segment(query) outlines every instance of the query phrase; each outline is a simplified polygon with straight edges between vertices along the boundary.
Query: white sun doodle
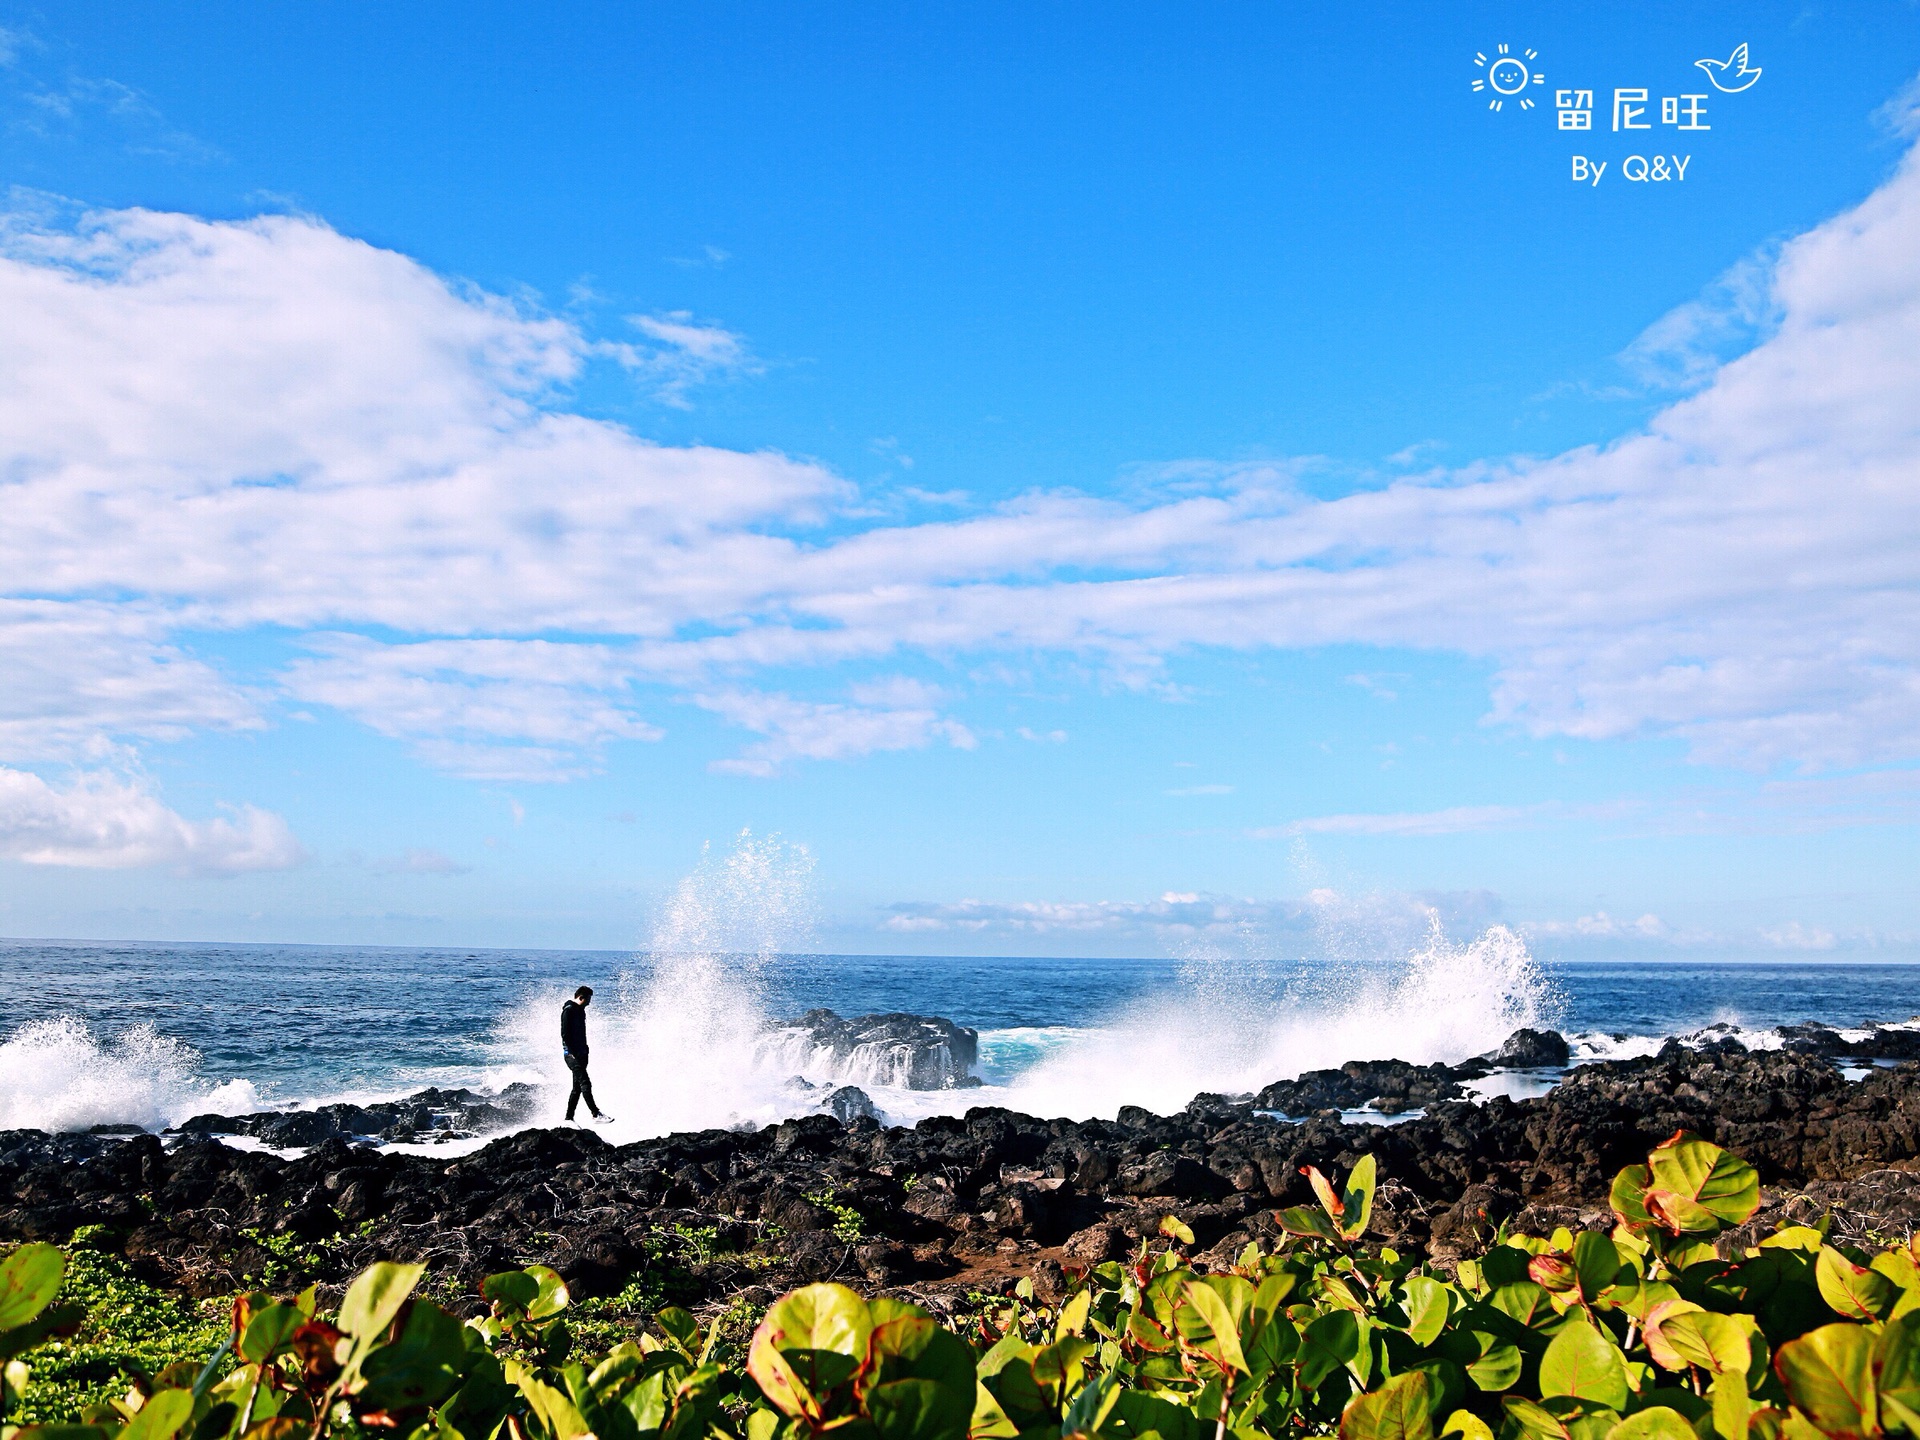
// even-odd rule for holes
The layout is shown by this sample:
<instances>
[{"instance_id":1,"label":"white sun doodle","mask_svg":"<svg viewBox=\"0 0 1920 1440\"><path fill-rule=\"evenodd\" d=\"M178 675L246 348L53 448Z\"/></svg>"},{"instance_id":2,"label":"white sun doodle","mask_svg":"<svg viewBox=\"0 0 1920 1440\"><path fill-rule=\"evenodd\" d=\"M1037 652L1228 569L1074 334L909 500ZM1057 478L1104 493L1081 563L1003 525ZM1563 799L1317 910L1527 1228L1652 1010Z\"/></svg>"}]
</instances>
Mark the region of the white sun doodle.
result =
<instances>
[{"instance_id":1,"label":"white sun doodle","mask_svg":"<svg viewBox=\"0 0 1920 1440\"><path fill-rule=\"evenodd\" d=\"M1520 109L1533 109L1534 101L1523 94L1529 86L1544 84L1544 73L1532 71L1530 62L1538 58L1538 52L1530 47L1515 57L1507 44L1499 44L1491 61L1484 52L1476 53L1473 63L1487 73L1472 80L1471 88L1475 92L1492 91L1488 109L1499 112L1507 101L1516 99Z\"/></svg>"}]
</instances>

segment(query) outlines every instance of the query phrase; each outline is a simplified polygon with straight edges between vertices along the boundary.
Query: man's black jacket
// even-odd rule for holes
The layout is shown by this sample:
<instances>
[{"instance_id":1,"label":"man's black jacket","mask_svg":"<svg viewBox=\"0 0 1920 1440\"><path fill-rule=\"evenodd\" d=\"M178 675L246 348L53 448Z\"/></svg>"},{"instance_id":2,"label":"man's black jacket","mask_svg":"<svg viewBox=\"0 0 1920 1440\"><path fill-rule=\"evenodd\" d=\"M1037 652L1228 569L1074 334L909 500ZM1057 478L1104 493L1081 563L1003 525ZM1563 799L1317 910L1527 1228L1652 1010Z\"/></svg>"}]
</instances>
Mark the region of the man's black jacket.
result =
<instances>
[{"instance_id":1,"label":"man's black jacket","mask_svg":"<svg viewBox=\"0 0 1920 1440\"><path fill-rule=\"evenodd\" d=\"M564 1052L583 1061L588 1057L588 1044L586 1036L585 1007L576 1000L570 1000L563 1005L561 1012L561 1038Z\"/></svg>"}]
</instances>

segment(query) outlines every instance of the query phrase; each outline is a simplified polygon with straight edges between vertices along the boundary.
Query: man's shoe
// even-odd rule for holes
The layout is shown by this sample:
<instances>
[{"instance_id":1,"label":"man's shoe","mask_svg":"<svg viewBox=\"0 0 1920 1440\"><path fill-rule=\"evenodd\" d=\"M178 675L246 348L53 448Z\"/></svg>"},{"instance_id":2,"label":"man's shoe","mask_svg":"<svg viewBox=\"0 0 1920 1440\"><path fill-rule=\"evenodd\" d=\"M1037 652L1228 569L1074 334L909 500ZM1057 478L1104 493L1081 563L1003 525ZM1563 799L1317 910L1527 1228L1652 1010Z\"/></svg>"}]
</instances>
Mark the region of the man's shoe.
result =
<instances>
[{"instance_id":1,"label":"man's shoe","mask_svg":"<svg viewBox=\"0 0 1920 1440\"><path fill-rule=\"evenodd\" d=\"M613 1123L614 1117L603 1113L594 1117L594 1123L603 1125Z\"/></svg>"}]
</instances>

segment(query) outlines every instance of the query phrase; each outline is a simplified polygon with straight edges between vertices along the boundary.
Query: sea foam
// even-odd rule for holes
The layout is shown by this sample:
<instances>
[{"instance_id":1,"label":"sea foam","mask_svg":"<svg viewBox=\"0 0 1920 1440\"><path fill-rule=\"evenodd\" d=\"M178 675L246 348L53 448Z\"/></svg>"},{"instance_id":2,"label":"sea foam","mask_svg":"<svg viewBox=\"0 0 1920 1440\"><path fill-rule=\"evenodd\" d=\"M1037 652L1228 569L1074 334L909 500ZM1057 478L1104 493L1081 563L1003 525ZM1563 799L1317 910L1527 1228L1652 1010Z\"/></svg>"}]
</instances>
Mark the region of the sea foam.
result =
<instances>
[{"instance_id":1,"label":"sea foam","mask_svg":"<svg viewBox=\"0 0 1920 1440\"><path fill-rule=\"evenodd\" d=\"M61 1017L24 1024L0 1044L0 1129L34 1128L52 1131L84 1130L98 1124L132 1124L155 1130L202 1112L245 1113L260 1109L260 1097L246 1080L213 1083L201 1074L201 1055L191 1047L140 1023L105 1041L77 1017Z\"/></svg>"}]
</instances>

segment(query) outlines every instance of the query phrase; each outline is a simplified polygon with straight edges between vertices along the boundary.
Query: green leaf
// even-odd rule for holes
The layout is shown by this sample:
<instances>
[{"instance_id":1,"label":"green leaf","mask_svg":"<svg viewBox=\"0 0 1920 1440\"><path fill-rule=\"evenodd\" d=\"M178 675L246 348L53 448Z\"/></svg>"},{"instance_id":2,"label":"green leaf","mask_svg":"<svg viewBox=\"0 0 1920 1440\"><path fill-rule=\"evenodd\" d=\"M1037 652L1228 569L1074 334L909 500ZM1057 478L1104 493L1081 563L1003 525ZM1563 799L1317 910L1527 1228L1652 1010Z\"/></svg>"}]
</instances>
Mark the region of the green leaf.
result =
<instances>
[{"instance_id":1,"label":"green leaf","mask_svg":"<svg viewBox=\"0 0 1920 1440\"><path fill-rule=\"evenodd\" d=\"M1646 1207L1645 1196L1651 1182L1651 1172L1646 1165L1632 1165L1624 1168L1617 1173L1612 1185L1609 1198L1610 1206L1619 1222L1630 1227L1646 1227L1656 1223Z\"/></svg>"},{"instance_id":2,"label":"green leaf","mask_svg":"<svg viewBox=\"0 0 1920 1440\"><path fill-rule=\"evenodd\" d=\"M537 1290L535 1298L527 1307L528 1318L537 1320L547 1319L564 1309L570 1304L570 1294L565 1283L558 1273L543 1265L534 1264L525 1267L525 1273L536 1280Z\"/></svg>"},{"instance_id":3,"label":"green leaf","mask_svg":"<svg viewBox=\"0 0 1920 1440\"><path fill-rule=\"evenodd\" d=\"M539 1379L532 1372L516 1362L508 1362L506 1369L507 1376L542 1422L553 1440L583 1440L594 1433L568 1395Z\"/></svg>"},{"instance_id":4,"label":"green leaf","mask_svg":"<svg viewBox=\"0 0 1920 1440\"><path fill-rule=\"evenodd\" d=\"M1318 1316L1305 1328L1296 1360L1302 1388L1308 1390L1316 1389L1332 1373L1356 1358L1359 1352L1360 1332L1358 1320L1351 1311L1339 1309Z\"/></svg>"},{"instance_id":5,"label":"green leaf","mask_svg":"<svg viewBox=\"0 0 1920 1440\"><path fill-rule=\"evenodd\" d=\"M1697 1310L1664 1316L1658 1328L1665 1347L1687 1365L1701 1368L1716 1376L1727 1375L1745 1377L1752 1365L1751 1340L1756 1327L1752 1317L1744 1315L1727 1315Z\"/></svg>"},{"instance_id":6,"label":"green leaf","mask_svg":"<svg viewBox=\"0 0 1920 1440\"><path fill-rule=\"evenodd\" d=\"M1490 1336L1482 1336L1487 1343L1479 1359L1466 1367L1466 1374L1480 1390L1490 1393L1505 1392L1518 1381L1523 1367L1523 1357L1517 1346Z\"/></svg>"},{"instance_id":7,"label":"green leaf","mask_svg":"<svg viewBox=\"0 0 1920 1440\"><path fill-rule=\"evenodd\" d=\"M1578 1274L1571 1257L1563 1254L1544 1254L1531 1258L1528 1267L1528 1274L1531 1281L1549 1293L1562 1294L1575 1290L1578 1284Z\"/></svg>"},{"instance_id":8,"label":"green leaf","mask_svg":"<svg viewBox=\"0 0 1920 1440\"><path fill-rule=\"evenodd\" d=\"M1745 1371L1720 1374L1710 1387L1709 1396L1712 1405L1713 1425L1719 1440L1747 1440L1753 1404Z\"/></svg>"},{"instance_id":9,"label":"green leaf","mask_svg":"<svg viewBox=\"0 0 1920 1440\"><path fill-rule=\"evenodd\" d=\"M1058 1407L1036 1376L1032 1359L1023 1357L1010 1361L984 1382L1001 1408L1022 1432L1037 1424L1049 1422L1057 1417Z\"/></svg>"},{"instance_id":10,"label":"green leaf","mask_svg":"<svg viewBox=\"0 0 1920 1440\"><path fill-rule=\"evenodd\" d=\"M532 1275L520 1269L492 1275L483 1280L480 1287L483 1297L507 1309L524 1314L539 1295L539 1281Z\"/></svg>"},{"instance_id":11,"label":"green leaf","mask_svg":"<svg viewBox=\"0 0 1920 1440\"><path fill-rule=\"evenodd\" d=\"M1405 1368L1410 1372L1417 1371L1427 1375L1430 1389L1430 1408L1436 1414L1452 1411L1466 1399L1466 1378L1463 1368L1451 1359L1439 1357L1422 1360ZM1383 1376L1394 1373L1390 1363L1382 1367Z\"/></svg>"},{"instance_id":12,"label":"green leaf","mask_svg":"<svg viewBox=\"0 0 1920 1440\"><path fill-rule=\"evenodd\" d=\"M1793 1401L1823 1433L1841 1437L1866 1437L1878 1431L1878 1405L1872 1370L1874 1334L1863 1326L1838 1322L1822 1327L1780 1346L1774 1366Z\"/></svg>"},{"instance_id":13,"label":"green leaf","mask_svg":"<svg viewBox=\"0 0 1920 1440\"><path fill-rule=\"evenodd\" d=\"M1094 1347L1082 1339L1068 1337L1041 1348L1033 1354L1031 1372L1036 1384L1049 1395L1054 1404L1059 1404L1079 1384L1084 1374L1086 1357L1093 1352Z\"/></svg>"},{"instance_id":14,"label":"green leaf","mask_svg":"<svg viewBox=\"0 0 1920 1440\"><path fill-rule=\"evenodd\" d=\"M684 1350L691 1351L699 1337L699 1324L689 1312L679 1306L665 1306L656 1311L655 1320L663 1332Z\"/></svg>"},{"instance_id":15,"label":"green leaf","mask_svg":"<svg viewBox=\"0 0 1920 1440\"><path fill-rule=\"evenodd\" d=\"M1166 1399L1133 1389L1120 1390L1107 1422L1108 1429L1130 1440L1156 1433L1163 1440L1201 1440L1202 1427L1191 1411ZM1211 1426L1204 1432L1211 1435Z\"/></svg>"},{"instance_id":16,"label":"green leaf","mask_svg":"<svg viewBox=\"0 0 1920 1440\"><path fill-rule=\"evenodd\" d=\"M194 1404L192 1393L186 1390L162 1390L151 1396L121 1433L119 1440L170 1440L190 1418Z\"/></svg>"},{"instance_id":17,"label":"green leaf","mask_svg":"<svg viewBox=\"0 0 1920 1440\"><path fill-rule=\"evenodd\" d=\"M1876 1342L1873 1364L1877 1390L1883 1410L1891 1411L1894 1407L1920 1415L1920 1313L1912 1313L1887 1323ZM1917 1428L1910 1422L1902 1420L1903 1427L1913 1431Z\"/></svg>"},{"instance_id":18,"label":"green leaf","mask_svg":"<svg viewBox=\"0 0 1920 1440\"><path fill-rule=\"evenodd\" d=\"M1667 1337L1666 1326L1680 1317L1703 1312L1703 1307L1690 1300L1676 1298L1660 1302L1647 1311L1643 1318L1643 1342L1656 1364L1669 1371L1684 1371L1692 1364Z\"/></svg>"},{"instance_id":19,"label":"green leaf","mask_svg":"<svg viewBox=\"0 0 1920 1440\"><path fill-rule=\"evenodd\" d=\"M1623 1354L1610 1337L1586 1320L1576 1319L1565 1325L1549 1344L1540 1362L1540 1387L1543 1397L1565 1396L1620 1411L1626 1404L1628 1388Z\"/></svg>"},{"instance_id":20,"label":"green leaf","mask_svg":"<svg viewBox=\"0 0 1920 1440\"><path fill-rule=\"evenodd\" d=\"M357 1410L411 1411L442 1403L459 1388L466 1360L462 1323L434 1304L422 1301L412 1305L397 1340L372 1351L361 1364L367 1385L356 1398ZM601 1440L617 1440L614 1436L602 1434Z\"/></svg>"},{"instance_id":21,"label":"green leaf","mask_svg":"<svg viewBox=\"0 0 1920 1440\"><path fill-rule=\"evenodd\" d=\"M1825 1233L1820 1229L1808 1226L1783 1226L1772 1235L1759 1241L1759 1247L1803 1250L1811 1253L1817 1253L1825 1241Z\"/></svg>"},{"instance_id":22,"label":"green leaf","mask_svg":"<svg viewBox=\"0 0 1920 1440\"><path fill-rule=\"evenodd\" d=\"M1615 1285L1620 1277L1623 1261L1618 1249L1610 1238L1598 1232L1586 1231L1575 1237L1572 1248L1572 1260L1577 1274L1578 1286L1582 1299L1591 1302Z\"/></svg>"},{"instance_id":23,"label":"green leaf","mask_svg":"<svg viewBox=\"0 0 1920 1440\"><path fill-rule=\"evenodd\" d=\"M1672 1221L1662 1214L1668 1199L1677 1198L1720 1223L1739 1224L1748 1219L1759 1204L1758 1176L1752 1167L1730 1153L1690 1132L1680 1131L1649 1153L1648 1168L1652 1179L1648 1194L1648 1211L1673 1229ZM1680 1226L1674 1233L1710 1228L1696 1222Z\"/></svg>"},{"instance_id":24,"label":"green leaf","mask_svg":"<svg viewBox=\"0 0 1920 1440\"><path fill-rule=\"evenodd\" d=\"M1878 1320L1891 1310L1900 1293L1892 1281L1868 1268L1857 1265L1831 1246L1823 1246L1818 1255L1815 1267L1816 1279L1821 1296L1835 1313L1846 1319L1868 1321Z\"/></svg>"},{"instance_id":25,"label":"green leaf","mask_svg":"<svg viewBox=\"0 0 1920 1440\"><path fill-rule=\"evenodd\" d=\"M1543 1289L1536 1283L1524 1280L1500 1286L1494 1293L1489 1302L1492 1307L1522 1326L1530 1328L1543 1321L1557 1319L1557 1314Z\"/></svg>"},{"instance_id":26,"label":"green leaf","mask_svg":"<svg viewBox=\"0 0 1920 1440\"><path fill-rule=\"evenodd\" d=\"M1335 1222L1324 1210L1305 1206L1298 1206L1280 1210L1275 1217L1282 1228L1294 1235L1335 1241L1340 1238Z\"/></svg>"},{"instance_id":27,"label":"green leaf","mask_svg":"<svg viewBox=\"0 0 1920 1440\"><path fill-rule=\"evenodd\" d=\"M789 1417L818 1417L821 1409L811 1389L795 1370L779 1347L770 1341L763 1341L761 1333L769 1323L764 1319L751 1344L747 1369L769 1404Z\"/></svg>"},{"instance_id":28,"label":"green leaf","mask_svg":"<svg viewBox=\"0 0 1920 1440\"><path fill-rule=\"evenodd\" d=\"M1693 1426L1679 1411L1663 1406L1654 1406L1639 1411L1616 1424L1608 1432L1607 1440L1698 1440L1698 1435Z\"/></svg>"},{"instance_id":29,"label":"green leaf","mask_svg":"<svg viewBox=\"0 0 1920 1440\"><path fill-rule=\"evenodd\" d=\"M1083 1334L1091 1308L1093 1293L1090 1289L1082 1288L1073 1295L1061 1308L1055 1324L1055 1338Z\"/></svg>"},{"instance_id":30,"label":"green leaf","mask_svg":"<svg viewBox=\"0 0 1920 1440\"><path fill-rule=\"evenodd\" d=\"M238 1350L245 1362L259 1364L284 1350L294 1333L307 1319L295 1305L280 1303L269 1306L253 1315L246 1328Z\"/></svg>"},{"instance_id":31,"label":"green leaf","mask_svg":"<svg viewBox=\"0 0 1920 1440\"><path fill-rule=\"evenodd\" d=\"M52 1301L58 1291L66 1269L66 1258L56 1246L43 1242L30 1242L15 1249L0 1265L0 1332L21 1327L37 1317Z\"/></svg>"},{"instance_id":32,"label":"green leaf","mask_svg":"<svg viewBox=\"0 0 1920 1440\"><path fill-rule=\"evenodd\" d=\"M1063 1437L1094 1435L1100 1430L1115 1407L1122 1389L1116 1376L1104 1376L1082 1388L1067 1407L1062 1417L1060 1428Z\"/></svg>"},{"instance_id":33,"label":"green leaf","mask_svg":"<svg viewBox=\"0 0 1920 1440\"><path fill-rule=\"evenodd\" d=\"M1211 1343L1204 1347L1207 1354L1223 1369L1230 1368L1247 1374L1249 1369L1240 1344L1237 1323L1225 1300L1209 1285L1202 1281L1191 1281L1185 1285L1185 1298L1204 1322L1211 1333Z\"/></svg>"},{"instance_id":34,"label":"green leaf","mask_svg":"<svg viewBox=\"0 0 1920 1440\"><path fill-rule=\"evenodd\" d=\"M364 1270L350 1285L343 1300L337 1323L340 1330L364 1344L374 1339L388 1328L424 1273L425 1265L379 1262Z\"/></svg>"},{"instance_id":35,"label":"green leaf","mask_svg":"<svg viewBox=\"0 0 1920 1440\"><path fill-rule=\"evenodd\" d=\"M1355 1396L1346 1406L1341 1419L1339 1432L1343 1440L1431 1440L1434 1434L1431 1415L1429 1378L1423 1371L1413 1371L1391 1378L1377 1390Z\"/></svg>"},{"instance_id":36,"label":"green leaf","mask_svg":"<svg viewBox=\"0 0 1920 1440\"><path fill-rule=\"evenodd\" d=\"M830 1351L853 1357L865 1356L872 1325L871 1315L863 1299L846 1286L822 1283L803 1287L788 1294L768 1311L757 1334L784 1350Z\"/></svg>"},{"instance_id":37,"label":"green leaf","mask_svg":"<svg viewBox=\"0 0 1920 1440\"><path fill-rule=\"evenodd\" d=\"M1195 1241L1194 1233L1189 1226L1176 1215L1168 1214L1161 1219L1158 1227L1159 1233L1164 1237L1178 1240L1187 1245L1193 1245Z\"/></svg>"},{"instance_id":38,"label":"green leaf","mask_svg":"<svg viewBox=\"0 0 1920 1440\"><path fill-rule=\"evenodd\" d=\"M1450 1293L1443 1283L1430 1276L1416 1275L1408 1278L1403 1285L1405 1305L1409 1318L1408 1333L1415 1343L1424 1347L1433 1344L1445 1327L1450 1311Z\"/></svg>"},{"instance_id":39,"label":"green leaf","mask_svg":"<svg viewBox=\"0 0 1920 1440\"><path fill-rule=\"evenodd\" d=\"M1503 1408L1518 1434L1530 1440L1570 1440L1569 1432L1559 1418L1537 1403L1518 1396L1508 1396L1503 1399Z\"/></svg>"},{"instance_id":40,"label":"green leaf","mask_svg":"<svg viewBox=\"0 0 1920 1440\"><path fill-rule=\"evenodd\" d=\"M915 1307L900 1305L905 1314L895 1315L874 1327L873 1352L885 1356L880 1373L884 1381L912 1378L932 1381L950 1389L966 1404L970 1404L976 1388L975 1355L970 1345L938 1325L931 1316ZM876 1319L896 1302L877 1300L870 1306Z\"/></svg>"},{"instance_id":41,"label":"green leaf","mask_svg":"<svg viewBox=\"0 0 1920 1440\"><path fill-rule=\"evenodd\" d=\"M1011 1440L1020 1434L1018 1425L1009 1417L994 1394L981 1382L977 1382L974 1405L968 1431L973 1440Z\"/></svg>"},{"instance_id":42,"label":"green leaf","mask_svg":"<svg viewBox=\"0 0 1920 1440\"><path fill-rule=\"evenodd\" d=\"M1339 1226L1342 1238L1350 1241L1359 1239L1369 1226L1376 1186L1376 1158L1370 1153L1361 1157L1347 1177L1343 1198L1344 1217Z\"/></svg>"},{"instance_id":43,"label":"green leaf","mask_svg":"<svg viewBox=\"0 0 1920 1440\"><path fill-rule=\"evenodd\" d=\"M1459 1436L1463 1440L1494 1440L1494 1434L1490 1426L1477 1415L1467 1409L1456 1409L1448 1415L1440 1431L1443 1440L1451 1436Z\"/></svg>"},{"instance_id":44,"label":"green leaf","mask_svg":"<svg viewBox=\"0 0 1920 1440\"><path fill-rule=\"evenodd\" d=\"M867 1394L867 1411L882 1440L966 1440L973 1411L973 1396L926 1379L904 1379L874 1386Z\"/></svg>"},{"instance_id":45,"label":"green leaf","mask_svg":"<svg viewBox=\"0 0 1920 1440\"><path fill-rule=\"evenodd\" d=\"M982 1377L997 1375L1008 1363L1016 1359L1030 1358L1033 1348L1026 1343L1018 1330L1014 1328L1000 1338L977 1362L977 1374Z\"/></svg>"}]
</instances>

